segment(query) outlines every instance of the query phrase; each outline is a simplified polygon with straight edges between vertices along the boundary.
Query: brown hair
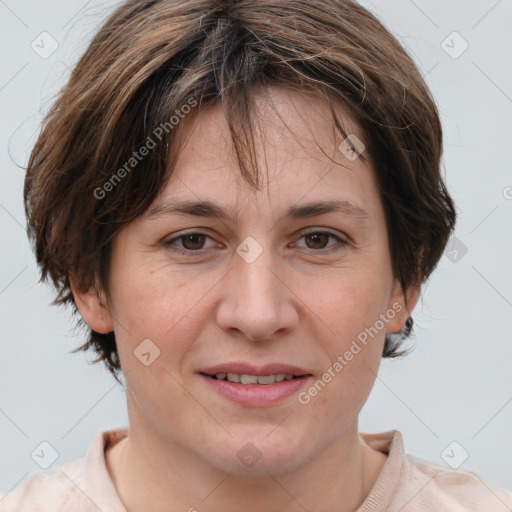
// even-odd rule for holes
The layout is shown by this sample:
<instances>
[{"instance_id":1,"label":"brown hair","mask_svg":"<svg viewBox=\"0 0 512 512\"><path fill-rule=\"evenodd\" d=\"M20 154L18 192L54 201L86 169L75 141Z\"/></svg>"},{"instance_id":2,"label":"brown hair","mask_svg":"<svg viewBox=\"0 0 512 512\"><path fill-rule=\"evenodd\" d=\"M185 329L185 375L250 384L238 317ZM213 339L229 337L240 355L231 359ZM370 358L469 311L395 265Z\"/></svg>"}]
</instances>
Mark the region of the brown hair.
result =
<instances>
[{"instance_id":1,"label":"brown hair","mask_svg":"<svg viewBox=\"0 0 512 512\"><path fill-rule=\"evenodd\" d=\"M177 153L180 119L194 106L196 110L221 102L226 114L243 178L257 189L258 176L251 125L254 91L265 86L280 86L321 96L329 103L336 128L346 136L333 104L344 104L363 131L367 154L371 156L385 212L393 270L403 289L424 282L437 265L455 223L456 211L440 174L442 131L436 105L419 71L403 47L372 14L352 0L141 0L124 2L107 19L79 61L43 123L42 130L29 158L24 193L29 238L33 241L42 282L50 277L58 293L53 304L68 304L78 313L70 286L70 273L79 277L83 290L99 284L107 292L112 237L125 225L145 212L169 179ZM113 331L104 335L89 329L89 341L74 351L93 349L116 378L120 367ZM383 358L405 354L397 350L413 326L410 317L399 339L387 332ZM141 158L137 150L157 138L163 141Z\"/></svg>"}]
</instances>

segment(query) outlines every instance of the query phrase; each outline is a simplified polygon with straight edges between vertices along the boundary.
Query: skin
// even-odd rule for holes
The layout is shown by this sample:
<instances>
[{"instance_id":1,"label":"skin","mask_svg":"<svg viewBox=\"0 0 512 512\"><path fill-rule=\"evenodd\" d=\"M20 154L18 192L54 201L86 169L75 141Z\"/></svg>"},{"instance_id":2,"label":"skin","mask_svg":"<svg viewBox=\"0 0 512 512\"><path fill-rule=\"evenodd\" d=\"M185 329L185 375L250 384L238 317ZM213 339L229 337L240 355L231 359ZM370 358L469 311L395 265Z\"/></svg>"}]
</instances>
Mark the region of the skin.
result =
<instances>
[{"instance_id":1,"label":"skin","mask_svg":"<svg viewBox=\"0 0 512 512\"><path fill-rule=\"evenodd\" d=\"M380 363L386 331L399 333L417 301L419 288L408 289L405 297L392 273L385 219L369 156L351 161L337 148L343 137L334 135L327 105L323 101L283 89L270 88L256 98L261 135L256 146L263 187L256 193L241 179L226 122L219 105L201 113L193 125L187 122L188 138L171 178L152 205L169 198L214 200L237 215L235 219L223 220L172 213L151 219L147 213L127 225L113 241L109 294L73 290L81 314L90 327L101 333L114 330L127 389L129 436L107 452L107 465L120 497L129 512L182 510L223 511L243 509L247 511L353 511L366 499L388 457L366 445L358 433L358 415L373 386ZM294 395L271 407L242 407L211 390L196 372L210 365L239 359L254 364L281 362L306 368L317 380L361 333L394 305L403 309L305 406ZM277 220L289 206L328 199L348 199L368 211L367 222L336 211L310 218ZM234 250L249 235L264 249L256 260L248 264ZM160 355L147 367L134 356L134 349L147 338L160 349ZM249 469L235 455L249 441L261 452L261 460ZM189 229L208 235L198 241L178 239L171 247L162 243ZM311 238L300 234L307 228L311 234L328 231L348 243L341 245L335 237ZM347 132L365 138L348 116L341 112ZM203 255L183 256L172 249L202 249Z\"/></svg>"}]
</instances>

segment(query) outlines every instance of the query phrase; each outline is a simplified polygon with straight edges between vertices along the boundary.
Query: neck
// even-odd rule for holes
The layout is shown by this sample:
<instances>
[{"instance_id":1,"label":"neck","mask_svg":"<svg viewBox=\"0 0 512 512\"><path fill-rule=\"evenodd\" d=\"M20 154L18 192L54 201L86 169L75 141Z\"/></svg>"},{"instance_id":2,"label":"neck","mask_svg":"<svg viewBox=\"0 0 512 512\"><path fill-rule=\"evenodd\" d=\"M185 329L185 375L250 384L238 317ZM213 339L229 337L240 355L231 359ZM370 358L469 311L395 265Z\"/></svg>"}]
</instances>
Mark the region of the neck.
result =
<instances>
[{"instance_id":1,"label":"neck","mask_svg":"<svg viewBox=\"0 0 512 512\"><path fill-rule=\"evenodd\" d=\"M297 470L284 474L274 475L269 472L265 475L251 476L223 472L184 448L163 438L152 425L139 420L137 415L131 414L130 419L129 435L107 453L107 465L120 498L128 512L141 512L148 509L158 512L168 512L170 503L174 510L223 512L227 510L243 509L247 512L260 512L264 510L286 512L312 510L320 512L335 510L340 512L356 510L368 495L387 460L387 456L369 447L359 436L356 420L333 445Z\"/></svg>"}]
</instances>

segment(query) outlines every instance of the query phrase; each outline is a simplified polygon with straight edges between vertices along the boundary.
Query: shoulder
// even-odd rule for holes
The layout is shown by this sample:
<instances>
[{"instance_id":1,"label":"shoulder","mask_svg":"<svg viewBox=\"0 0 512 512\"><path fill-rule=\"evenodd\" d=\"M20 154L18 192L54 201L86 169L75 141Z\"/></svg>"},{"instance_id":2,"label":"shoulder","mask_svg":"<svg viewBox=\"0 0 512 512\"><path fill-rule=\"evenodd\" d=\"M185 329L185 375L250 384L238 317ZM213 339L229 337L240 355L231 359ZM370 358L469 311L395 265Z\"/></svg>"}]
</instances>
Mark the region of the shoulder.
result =
<instances>
[{"instance_id":1,"label":"shoulder","mask_svg":"<svg viewBox=\"0 0 512 512\"><path fill-rule=\"evenodd\" d=\"M73 482L81 482L82 478L84 459L80 458L65 463L45 473L32 474L27 477L10 492L0 496L0 512L47 511L49 507L56 508L79 504L82 507L84 496Z\"/></svg>"},{"instance_id":2,"label":"shoulder","mask_svg":"<svg viewBox=\"0 0 512 512\"><path fill-rule=\"evenodd\" d=\"M44 473L31 474L19 483L13 490L0 496L0 512L47 512L51 510L79 510L83 512L97 512L99 508L104 512L120 512L124 510L116 492L107 468L105 458L105 450L127 435L127 428L97 432L85 456L64 463Z\"/></svg>"},{"instance_id":3,"label":"shoulder","mask_svg":"<svg viewBox=\"0 0 512 512\"><path fill-rule=\"evenodd\" d=\"M439 464L430 462L410 454L404 454L401 484L394 499L408 504L402 512L417 510L458 511L477 511L510 512L512 508L512 493L484 479L472 471L461 469L456 469Z\"/></svg>"},{"instance_id":4,"label":"shoulder","mask_svg":"<svg viewBox=\"0 0 512 512\"><path fill-rule=\"evenodd\" d=\"M372 434L361 433L363 440L371 447L388 455L388 459L371 492L357 512L371 512L383 510L387 512L466 512L512 512L512 493L482 478L474 472L431 462L405 452L401 433L397 430Z\"/></svg>"}]
</instances>

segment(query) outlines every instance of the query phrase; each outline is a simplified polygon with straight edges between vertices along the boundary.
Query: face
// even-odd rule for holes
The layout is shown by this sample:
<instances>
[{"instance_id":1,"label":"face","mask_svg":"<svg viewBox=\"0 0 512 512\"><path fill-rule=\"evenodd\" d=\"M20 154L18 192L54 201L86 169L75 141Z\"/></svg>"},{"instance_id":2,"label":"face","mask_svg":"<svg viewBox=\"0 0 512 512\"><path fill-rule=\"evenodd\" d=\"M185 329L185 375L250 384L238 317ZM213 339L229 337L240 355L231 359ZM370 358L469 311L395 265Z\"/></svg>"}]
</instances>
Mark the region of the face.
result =
<instances>
[{"instance_id":1,"label":"face","mask_svg":"<svg viewBox=\"0 0 512 512\"><path fill-rule=\"evenodd\" d=\"M367 162L337 148L343 138L335 138L327 104L285 90L271 89L257 99L261 138L256 138L262 188L256 192L242 180L232 149L228 127L218 106L202 113L191 127L170 181L145 214L126 226L113 241L109 309L97 309L81 298L78 306L89 325L102 333L114 329L127 388L131 427L137 425L150 436L225 472L255 472L279 474L299 468L357 428L357 417L372 388L381 358L386 332L400 331L416 299L409 297L408 311L399 286L392 273L384 213L368 155ZM226 216L211 215L211 208L195 208L194 214L170 210L183 201L214 203ZM321 212L303 208L306 204L336 202L341 207ZM243 384L210 376L229 373L232 381L254 382L254 375L267 376L258 383ZM344 115L345 126L363 140L356 126ZM260 459L251 468L250 457Z\"/></svg>"}]
</instances>

